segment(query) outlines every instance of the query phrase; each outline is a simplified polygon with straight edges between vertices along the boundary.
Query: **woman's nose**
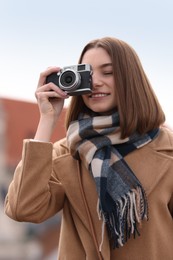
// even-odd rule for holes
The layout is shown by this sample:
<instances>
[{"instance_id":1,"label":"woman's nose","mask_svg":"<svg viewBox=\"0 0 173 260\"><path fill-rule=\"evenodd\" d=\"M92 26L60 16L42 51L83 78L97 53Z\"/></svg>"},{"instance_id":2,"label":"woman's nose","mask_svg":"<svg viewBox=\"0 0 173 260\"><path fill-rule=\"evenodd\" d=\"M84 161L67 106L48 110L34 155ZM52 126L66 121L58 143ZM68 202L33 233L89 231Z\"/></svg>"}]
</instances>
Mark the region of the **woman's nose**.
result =
<instances>
[{"instance_id":1,"label":"woman's nose","mask_svg":"<svg viewBox=\"0 0 173 260\"><path fill-rule=\"evenodd\" d=\"M102 85L101 79L100 78L97 74L93 73L92 78L92 83L93 87L98 87Z\"/></svg>"}]
</instances>

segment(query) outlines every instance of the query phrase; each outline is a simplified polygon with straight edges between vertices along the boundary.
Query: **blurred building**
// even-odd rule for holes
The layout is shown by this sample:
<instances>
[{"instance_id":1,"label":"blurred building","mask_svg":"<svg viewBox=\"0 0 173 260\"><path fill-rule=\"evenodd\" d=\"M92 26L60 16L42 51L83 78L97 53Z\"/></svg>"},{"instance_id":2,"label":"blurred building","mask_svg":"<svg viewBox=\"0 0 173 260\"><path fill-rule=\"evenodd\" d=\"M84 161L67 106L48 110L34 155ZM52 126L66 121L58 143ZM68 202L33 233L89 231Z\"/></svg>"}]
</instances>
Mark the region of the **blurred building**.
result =
<instances>
[{"instance_id":1,"label":"blurred building","mask_svg":"<svg viewBox=\"0 0 173 260\"><path fill-rule=\"evenodd\" d=\"M23 139L29 138L33 138L36 130L39 119L39 114L38 107L36 103L27 102L16 100L0 98L0 259L7 260L30 260L57 259L53 256L57 254L57 248L59 235L60 223L61 218L59 214L45 222L41 224L21 223L12 220L5 215L3 207L5 197L7 192L8 186L12 179L15 168L21 157ZM58 122L51 140L53 142L65 136L64 118L66 110L64 109L61 114L60 120Z\"/></svg>"}]
</instances>

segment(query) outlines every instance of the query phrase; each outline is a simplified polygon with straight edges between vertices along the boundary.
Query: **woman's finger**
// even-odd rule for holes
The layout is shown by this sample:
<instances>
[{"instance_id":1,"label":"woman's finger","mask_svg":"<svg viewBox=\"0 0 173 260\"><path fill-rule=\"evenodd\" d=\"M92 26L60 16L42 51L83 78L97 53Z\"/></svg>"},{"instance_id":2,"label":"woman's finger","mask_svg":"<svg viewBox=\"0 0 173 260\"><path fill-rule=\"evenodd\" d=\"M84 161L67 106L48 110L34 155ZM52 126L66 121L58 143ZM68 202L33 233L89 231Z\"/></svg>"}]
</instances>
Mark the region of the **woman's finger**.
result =
<instances>
[{"instance_id":1,"label":"woman's finger","mask_svg":"<svg viewBox=\"0 0 173 260\"><path fill-rule=\"evenodd\" d=\"M36 92L35 93L36 97L38 94L39 93L43 93L43 96L45 92L47 92L49 96L55 95L56 96L64 98L68 96L66 92L62 90L53 83L50 82L50 83L43 85L37 88Z\"/></svg>"}]
</instances>

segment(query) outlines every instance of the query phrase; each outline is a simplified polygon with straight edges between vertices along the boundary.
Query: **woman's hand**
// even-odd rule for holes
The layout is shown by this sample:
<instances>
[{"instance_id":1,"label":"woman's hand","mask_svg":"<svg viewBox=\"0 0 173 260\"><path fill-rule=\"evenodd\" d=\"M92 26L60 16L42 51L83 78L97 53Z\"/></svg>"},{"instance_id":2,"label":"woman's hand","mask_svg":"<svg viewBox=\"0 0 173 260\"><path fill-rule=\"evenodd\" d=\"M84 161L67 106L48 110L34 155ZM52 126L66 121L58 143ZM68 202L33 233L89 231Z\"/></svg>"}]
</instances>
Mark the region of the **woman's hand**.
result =
<instances>
[{"instance_id":1,"label":"woman's hand","mask_svg":"<svg viewBox=\"0 0 173 260\"><path fill-rule=\"evenodd\" d=\"M63 108L64 102L65 99L69 97L66 92L63 91L53 83L49 82L51 83L46 84L46 77L52 73L60 71L60 68L56 67L51 67L46 70L40 74L40 76L35 94L38 104L40 112L40 120L36 134L35 139L41 140L44 141L49 141L51 137L54 128L56 124L58 118Z\"/></svg>"},{"instance_id":2,"label":"woman's hand","mask_svg":"<svg viewBox=\"0 0 173 260\"><path fill-rule=\"evenodd\" d=\"M49 82L51 83L46 84L46 77L51 74L51 73L60 71L60 68L56 67L51 67L49 68L40 74L40 77L38 83L37 89L35 93L35 97L36 96L41 116L53 117L56 121L59 116L62 110L64 104L64 100L69 97L68 96L67 93L63 91L53 83Z\"/></svg>"}]
</instances>

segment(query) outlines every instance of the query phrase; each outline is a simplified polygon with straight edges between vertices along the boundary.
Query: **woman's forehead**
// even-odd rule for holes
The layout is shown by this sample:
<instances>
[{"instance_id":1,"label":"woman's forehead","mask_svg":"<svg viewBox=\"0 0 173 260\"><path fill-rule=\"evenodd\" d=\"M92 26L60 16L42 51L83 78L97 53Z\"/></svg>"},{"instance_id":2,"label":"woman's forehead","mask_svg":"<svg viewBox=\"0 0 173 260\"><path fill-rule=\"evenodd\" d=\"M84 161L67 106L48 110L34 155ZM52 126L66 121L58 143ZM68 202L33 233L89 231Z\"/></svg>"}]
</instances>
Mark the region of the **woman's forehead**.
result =
<instances>
[{"instance_id":1,"label":"woman's forehead","mask_svg":"<svg viewBox=\"0 0 173 260\"><path fill-rule=\"evenodd\" d=\"M103 64L107 64L111 65L112 63L111 59L108 53L107 52L107 51L100 47L96 48L94 48L87 50L83 56L82 61L82 63L94 64L98 66L99 66Z\"/></svg>"}]
</instances>

